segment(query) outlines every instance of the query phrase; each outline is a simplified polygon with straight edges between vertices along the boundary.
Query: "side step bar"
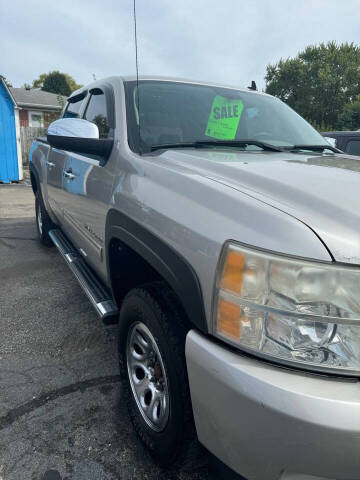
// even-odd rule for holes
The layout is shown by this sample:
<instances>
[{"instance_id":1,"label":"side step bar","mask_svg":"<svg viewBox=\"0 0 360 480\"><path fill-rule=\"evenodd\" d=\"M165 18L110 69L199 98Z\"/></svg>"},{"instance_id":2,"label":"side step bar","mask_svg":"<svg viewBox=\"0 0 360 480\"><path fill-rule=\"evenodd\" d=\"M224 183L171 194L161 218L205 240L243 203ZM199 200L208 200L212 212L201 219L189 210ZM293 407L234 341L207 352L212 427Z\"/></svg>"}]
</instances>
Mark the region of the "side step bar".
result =
<instances>
[{"instance_id":1,"label":"side step bar","mask_svg":"<svg viewBox=\"0 0 360 480\"><path fill-rule=\"evenodd\" d=\"M101 319L107 323L111 319L108 317L115 317L119 314L117 307L110 294L100 281L95 275L70 241L60 229L54 229L49 231L49 235L54 244L74 274L83 290L90 300Z\"/></svg>"}]
</instances>

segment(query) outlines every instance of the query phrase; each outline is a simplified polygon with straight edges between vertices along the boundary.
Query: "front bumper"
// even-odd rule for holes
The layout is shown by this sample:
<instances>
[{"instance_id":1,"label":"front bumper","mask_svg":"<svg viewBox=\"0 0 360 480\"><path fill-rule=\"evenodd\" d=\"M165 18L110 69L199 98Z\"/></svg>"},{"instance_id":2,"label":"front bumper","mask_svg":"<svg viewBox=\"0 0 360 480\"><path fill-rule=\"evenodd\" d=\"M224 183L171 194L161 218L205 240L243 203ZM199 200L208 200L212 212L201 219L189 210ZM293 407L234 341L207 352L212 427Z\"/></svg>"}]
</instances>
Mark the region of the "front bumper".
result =
<instances>
[{"instance_id":1,"label":"front bumper","mask_svg":"<svg viewBox=\"0 0 360 480\"><path fill-rule=\"evenodd\" d=\"M360 383L287 370L236 353L210 340L193 329L188 333L186 344L186 354L192 402L196 426L199 439L213 454L234 470L250 480L316 480L323 479L360 480Z\"/></svg>"}]
</instances>

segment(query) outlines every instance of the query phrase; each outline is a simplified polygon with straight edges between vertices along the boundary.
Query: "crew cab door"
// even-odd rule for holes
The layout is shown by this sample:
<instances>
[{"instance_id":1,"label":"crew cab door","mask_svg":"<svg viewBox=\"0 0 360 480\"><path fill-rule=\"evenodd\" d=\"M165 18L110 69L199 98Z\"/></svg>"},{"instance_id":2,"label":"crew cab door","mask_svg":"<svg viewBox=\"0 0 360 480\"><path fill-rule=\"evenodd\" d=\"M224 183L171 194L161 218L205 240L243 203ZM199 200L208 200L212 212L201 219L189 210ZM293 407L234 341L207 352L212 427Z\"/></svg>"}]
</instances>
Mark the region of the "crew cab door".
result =
<instances>
[{"instance_id":1,"label":"crew cab door","mask_svg":"<svg viewBox=\"0 0 360 480\"><path fill-rule=\"evenodd\" d=\"M106 276L106 266L104 261L104 236L107 211L111 199L114 174L112 168L111 157L105 164L101 159L84 154L72 154L67 159L64 169L64 181L63 185L64 197L64 220L69 236L89 263L95 268L97 272ZM113 138L115 122L113 93L110 86L96 87L89 91L90 96L82 118L98 125L100 138Z\"/></svg>"},{"instance_id":2,"label":"crew cab door","mask_svg":"<svg viewBox=\"0 0 360 480\"><path fill-rule=\"evenodd\" d=\"M50 147L46 163L47 175L46 190L47 188L47 199L51 210L57 218L60 224L63 224L64 203L65 199L64 192L64 169L69 157L71 154L62 150ZM65 118L79 118L84 108L84 101L88 92L84 91L79 95L70 99L63 116Z\"/></svg>"}]
</instances>

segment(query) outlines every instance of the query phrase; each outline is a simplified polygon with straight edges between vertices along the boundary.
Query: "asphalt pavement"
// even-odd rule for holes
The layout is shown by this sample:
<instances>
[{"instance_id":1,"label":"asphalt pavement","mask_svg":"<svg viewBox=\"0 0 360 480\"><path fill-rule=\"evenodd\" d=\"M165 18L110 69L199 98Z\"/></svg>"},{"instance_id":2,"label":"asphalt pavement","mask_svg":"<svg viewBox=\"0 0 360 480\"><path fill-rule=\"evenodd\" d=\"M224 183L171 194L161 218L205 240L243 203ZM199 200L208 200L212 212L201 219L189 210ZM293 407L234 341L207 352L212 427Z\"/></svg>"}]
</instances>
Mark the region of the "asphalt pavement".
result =
<instances>
[{"instance_id":1,"label":"asphalt pavement","mask_svg":"<svg viewBox=\"0 0 360 480\"><path fill-rule=\"evenodd\" d=\"M162 471L155 466L134 433L128 418L119 383L116 349L116 326L104 327L72 274L55 249L42 246L38 240L34 217L34 200L32 191L27 183L17 185L0 185L0 480L113 480L118 479L177 480L229 479L238 478L211 457L209 467L190 472L176 472Z\"/></svg>"}]
</instances>

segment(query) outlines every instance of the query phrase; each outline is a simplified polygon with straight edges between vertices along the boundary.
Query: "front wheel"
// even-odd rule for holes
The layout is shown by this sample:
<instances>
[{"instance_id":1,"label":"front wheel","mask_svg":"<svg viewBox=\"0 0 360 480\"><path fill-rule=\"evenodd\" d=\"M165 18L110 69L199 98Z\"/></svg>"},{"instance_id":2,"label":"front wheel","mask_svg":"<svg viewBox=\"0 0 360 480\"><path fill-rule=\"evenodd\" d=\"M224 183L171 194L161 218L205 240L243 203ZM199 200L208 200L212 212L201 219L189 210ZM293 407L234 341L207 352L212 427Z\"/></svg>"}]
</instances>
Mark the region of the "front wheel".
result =
<instances>
[{"instance_id":1,"label":"front wheel","mask_svg":"<svg viewBox=\"0 0 360 480\"><path fill-rule=\"evenodd\" d=\"M204 463L204 453L197 440L192 412L185 359L185 341L187 330L184 323L183 313L172 291L164 284L159 282L132 290L126 297L121 308L119 326L119 356L122 384L132 422L138 435L158 464L167 467L181 467L187 469Z\"/></svg>"}]
</instances>

